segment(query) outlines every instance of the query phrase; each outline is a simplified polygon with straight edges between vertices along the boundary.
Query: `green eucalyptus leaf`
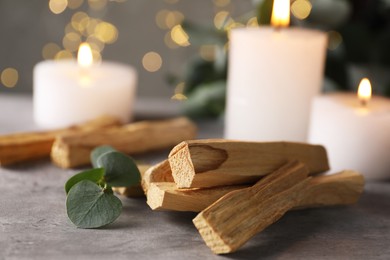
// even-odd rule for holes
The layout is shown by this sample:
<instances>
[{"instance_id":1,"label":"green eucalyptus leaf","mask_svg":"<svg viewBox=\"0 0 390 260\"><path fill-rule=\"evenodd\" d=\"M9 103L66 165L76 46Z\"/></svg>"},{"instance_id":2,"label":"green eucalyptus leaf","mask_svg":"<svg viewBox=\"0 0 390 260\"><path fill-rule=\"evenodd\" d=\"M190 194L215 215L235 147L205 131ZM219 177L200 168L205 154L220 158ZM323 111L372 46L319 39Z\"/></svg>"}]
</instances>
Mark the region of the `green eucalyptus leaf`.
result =
<instances>
[{"instance_id":1,"label":"green eucalyptus leaf","mask_svg":"<svg viewBox=\"0 0 390 260\"><path fill-rule=\"evenodd\" d=\"M104 167L105 171L104 179L110 186L119 187L126 187L139 184L141 179L139 170L136 165L135 161L130 157L120 152L109 152L104 154L98 158L97 163L98 167Z\"/></svg>"},{"instance_id":2,"label":"green eucalyptus leaf","mask_svg":"<svg viewBox=\"0 0 390 260\"><path fill-rule=\"evenodd\" d=\"M118 218L122 210L122 203L117 197L113 195L112 189L104 190L96 184L87 180L83 180L74 185L70 190L67 197L66 206L69 219L79 228L96 228L104 226L113 222Z\"/></svg>"},{"instance_id":3,"label":"green eucalyptus leaf","mask_svg":"<svg viewBox=\"0 0 390 260\"><path fill-rule=\"evenodd\" d=\"M102 146L100 146L95 148L91 153L90 156L91 162L94 168L97 168L97 161L100 156L106 153L116 151L113 147L106 145Z\"/></svg>"},{"instance_id":4,"label":"green eucalyptus leaf","mask_svg":"<svg viewBox=\"0 0 390 260\"><path fill-rule=\"evenodd\" d=\"M103 178L104 174L104 169L102 168L95 168L97 169L92 169L81 172L73 176L69 179L68 180L65 185L65 190L68 195L69 190L74 186L74 185L83 180L87 180L97 183Z\"/></svg>"}]
</instances>

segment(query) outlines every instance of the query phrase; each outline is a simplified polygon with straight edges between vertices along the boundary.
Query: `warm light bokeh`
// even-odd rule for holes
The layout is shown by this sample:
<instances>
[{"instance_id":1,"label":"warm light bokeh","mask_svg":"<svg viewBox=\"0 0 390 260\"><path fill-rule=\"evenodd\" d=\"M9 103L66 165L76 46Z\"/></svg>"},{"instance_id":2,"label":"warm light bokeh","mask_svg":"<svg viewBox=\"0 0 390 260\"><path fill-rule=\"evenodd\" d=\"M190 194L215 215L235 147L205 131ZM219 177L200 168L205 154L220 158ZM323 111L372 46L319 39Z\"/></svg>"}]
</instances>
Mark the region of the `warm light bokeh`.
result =
<instances>
[{"instance_id":1,"label":"warm light bokeh","mask_svg":"<svg viewBox=\"0 0 390 260\"><path fill-rule=\"evenodd\" d=\"M87 67L91 65L93 61L93 57L91 48L89 44L85 42L81 44L79 48L77 57L79 65L83 67Z\"/></svg>"},{"instance_id":2,"label":"warm light bokeh","mask_svg":"<svg viewBox=\"0 0 390 260\"><path fill-rule=\"evenodd\" d=\"M68 1L66 0L50 0L49 3L49 9L55 14L59 14L63 12L66 8L68 4Z\"/></svg>"},{"instance_id":3,"label":"warm light bokeh","mask_svg":"<svg viewBox=\"0 0 390 260\"><path fill-rule=\"evenodd\" d=\"M360 83L358 89L358 97L360 101L361 101L363 105L366 105L367 103L371 98L372 94L372 90L370 81L366 78L363 78Z\"/></svg>"},{"instance_id":4,"label":"warm light bokeh","mask_svg":"<svg viewBox=\"0 0 390 260\"><path fill-rule=\"evenodd\" d=\"M312 5L309 0L297 0L293 2L291 6L291 11L295 18L302 20L307 18L310 14L312 9Z\"/></svg>"},{"instance_id":5,"label":"warm light bokeh","mask_svg":"<svg viewBox=\"0 0 390 260\"><path fill-rule=\"evenodd\" d=\"M290 22L290 0L274 0L273 8L272 12L271 21L271 25L275 26L276 27L288 27Z\"/></svg>"},{"instance_id":6,"label":"warm light bokeh","mask_svg":"<svg viewBox=\"0 0 390 260\"><path fill-rule=\"evenodd\" d=\"M162 59L160 55L158 53L154 52L147 52L143 57L142 62L144 69L150 72L155 72L159 70L161 68L162 64Z\"/></svg>"},{"instance_id":7,"label":"warm light bokeh","mask_svg":"<svg viewBox=\"0 0 390 260\"><path fill-rule=\"evenodd\" d=\"M188 46L190 45L189 41L189 37L187 33L184 30L181 25L177 25L173 27L171 31L171 37L174 42L180 46Z\"/></svg>"},{"instance_id":8,"label":"warm light bokeh","mask_svg":"<svg viewBox=\"0 0 390 260\"><path fill-rule=\"evenodd\" d=\"M9 88L14 88L17 83L19 78L19 74L17 70L13 68L7 68L3 70L3 71L0 78L3 85Z\"/></svg>"}]
</instances>

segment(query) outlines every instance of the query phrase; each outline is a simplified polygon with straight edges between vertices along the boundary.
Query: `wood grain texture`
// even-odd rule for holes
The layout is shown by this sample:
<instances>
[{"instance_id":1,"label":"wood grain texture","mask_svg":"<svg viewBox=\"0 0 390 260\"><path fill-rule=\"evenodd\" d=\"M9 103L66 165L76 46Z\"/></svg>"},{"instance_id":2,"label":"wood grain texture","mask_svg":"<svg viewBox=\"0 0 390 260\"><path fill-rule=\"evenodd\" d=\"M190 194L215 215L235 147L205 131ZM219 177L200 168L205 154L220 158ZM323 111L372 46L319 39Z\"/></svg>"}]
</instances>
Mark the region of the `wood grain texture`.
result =
<instances>
[{"instance_id":1,"label":"wood grain texture","mask_svg":"<svg viewBox=\"0 0 390 260\"><path fill-rule=\"evenodd\" d=\"M51 156L54 163L60 167L65 168L75 167L85 165L90 163L89 153L96 147L102 145L110 145L122 152L132 155L172 147L181 141L194 138L196 135L196 127L189 119L181 117L169 120L155 121L148 121L138 122L126 125L119 128L104 130L88 134L78 134L63 136L56 138L52 148Z\"/></svg>"},{"instance_id":2,"label":"wood grain texture","mask_svg":"<svg viewBox=\"0 0 390 260\"><path fill-rule=\"evenodd\" d=\"M309 183L306 191L299 205L293 208L295 209L319 207L347 205L356 203L362 193L364 186L364 179L362 175L357 172L347 170L331 175L317 176L312 178ZM147 204L154 210L190 211L195 212L200 212L209 206L224 195L232 191L248 187L247 185L237 185L208 188L200 188L178 189L174 182L156 182L151 184L147 194Z\"/></svg>"},{"instance_id":3,"label":"wood grain texture","mask_svg":"<svg viewBox=\"0 0 390 260\"><path fill-rule=\"evenodd\" d=\"M234 252L249 240L253 236L281 218L286 212L298 204L301 199L301 192L305 190L309 181L307 168L301 163L297 162L293 162L285 165L276 171L263 178L252 187L230 192L201 212L192 220L207 245L215 254L222 254Z\"/></svg>"},{"instance_id":4,"label":"wood grain texture","mask_svg":"<svg viewBox=\"0 0 390 260\"><path fill-rule=\"evenodd\" d=\"M346 170L335 174L313 177L310 181L307 189L303 195L299 205L294 208L296 209L329 206L336 206L353 204L358 201L364 189L365 181L363 175L355 171L350 170Z\"/></svg>"},{"instance_id":5,"label":"wood grain texture","mask_svg":"<svg viewBox=\"0 0 390 260\"><path fill-rule=\"evenodd\" d=\"M154 182L150 184L147 194L147 203L151 209L156 210L190 211L195 212L199 212L206 208L210 205L229 192L249 187L246 185L237 185L207 188L200 188L178 189L174 182Z\"/></svg>"},{"instance_id":6,"label":"wood grain texture","mask_svg":"<svg viewBox=\"0 0 390 260\"><path fill-rule=\"evenodd\" d=\"M328 160L325 148L318 145L312 145L300 143L280 142L252 142L232 141L221 139L207 139L205 140L199 140L185 141L174 147L169 155L169 162L172 170L172 174L175 182L179 188L195 188L219 186L237 184L252 183L258 180L260 176L266 175L274 171L290 160L299 160L307 166L311 174L323 172L329 169Z\"/></svg>"},{"instance_id":7,"label":"wood grain texture","mask_svg":"<svg viewBox=\"0 0 390 260\"><path fill-rule=\"evenodd\" d=\"M171 170L168 159L163 161L153 166L146 170L146 171L142 178L141 184L145 194L147 194L149 188L151 184L151 183L160 182L166 182L173 183L173 179Z\"/></svg>"},{"instance_id":8,"label":"wood grain texture","mask_svg":"<svg viewBox=\"0 0 390 260\"><path fill-rule=\"evenodd\" d=\"M30 132L13 134L0 136L0 165L4 166L24 161L32 160L49 157L53 143L56 137L60 135L65 135L79 133L86 133L95 131L99 129L112 127L120 125L120 121L115 118L104 116L85 123L67 128L41 132Z\"/></svg>"}]
</instances>

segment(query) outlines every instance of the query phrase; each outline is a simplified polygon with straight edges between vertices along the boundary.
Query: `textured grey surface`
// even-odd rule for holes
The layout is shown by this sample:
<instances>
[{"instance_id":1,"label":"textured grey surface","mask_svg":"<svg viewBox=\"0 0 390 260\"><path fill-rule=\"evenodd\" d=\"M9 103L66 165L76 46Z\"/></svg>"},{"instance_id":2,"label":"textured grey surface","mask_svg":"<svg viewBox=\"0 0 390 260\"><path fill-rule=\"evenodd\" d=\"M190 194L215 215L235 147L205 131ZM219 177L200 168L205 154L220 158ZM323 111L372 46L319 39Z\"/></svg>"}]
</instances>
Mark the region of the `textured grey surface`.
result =
<instances>
[{"instance_id":1,"label":"textured grey surface","mask_svg":"<svg viewBox=\"0 0 390 260\"><path fill-rule=\"evenodd\" d=\"M216 256L207 248L191 221L195 214L174 212L152 212L146 204L144 199L133 199L121 198L125 209L117 221L103 229L85 230L75 228L67 219L65 208L65 194L62 184L76 171L58 169L47 160L25 163L6 168L0 168L0 259L163 259L281 259L390 259L390 182L368 183L363 196L357 205L335 208L317 209L289 212L279 221L256 236L236 253L225 256ZM0 133L34 128L31 118L29 98L20 98L0 96ZM209 124L202 124L202 135L216 134L220 129L221 123ZM154 160L167 154L156 153L145 158ZM7 109L13 113L4 113L4 109Z\"/></svg>"}]
</instances>

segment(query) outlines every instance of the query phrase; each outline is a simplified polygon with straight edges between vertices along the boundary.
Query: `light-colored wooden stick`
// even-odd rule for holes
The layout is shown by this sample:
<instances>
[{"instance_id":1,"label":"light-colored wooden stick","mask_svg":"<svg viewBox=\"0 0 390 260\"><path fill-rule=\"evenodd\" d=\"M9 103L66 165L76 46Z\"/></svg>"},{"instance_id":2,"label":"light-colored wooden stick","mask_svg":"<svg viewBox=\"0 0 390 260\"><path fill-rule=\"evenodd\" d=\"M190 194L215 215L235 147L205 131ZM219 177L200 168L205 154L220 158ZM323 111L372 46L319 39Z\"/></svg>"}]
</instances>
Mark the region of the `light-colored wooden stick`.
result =
<instances>
[{"instance_id":1,"label":"light-colored wooden stick","mask_svg":"<svg viewBox=\"0 0 390 260\"><path fill-rule=\"evenodd\" d=\"M194 138L196 134L196 128L194 124L186 118L176 118L176 119L157 121L146 121L129 124L120 128L103 130L89 134L80 134L64 136L57 138L53 145L51 156L54 163L60 167L65 168L75 167L85 165L90 163L90 152L96 147L102 145L110 145L122 152L132 155L171 147L184 140Z\"/></svg>"},{"instance_id":2,"label":"light-colored wooden stick","mask_svg":"<svg viewBox=\"0 0 390 260\"><path fill-rule=\"evenodd\" d=\"M357 202L363 192L365 183L363 175L355 171L350 170L346 170L336 174L313 177L310 182L307 189L303 195L299 205L297 205L294 209L310 208L328 206L336 206L353 204Z\"/></svg>"},{"instance_id":3,"label":"light-colored wooden stick","mask_svg":"<svg viewBox=\"0 0 390 260\"><path fill-rule=\"evenodd\" d=\"M193 220L193 222L207 245L215 254L222 254L234 252L256 234L278 220L290 209L299 204L301 197L301 192L305 190L310 180L307 176L308 172L306 167L302 163L294 162L285 165L278 170L265 177L251 187L231 192L221 198L197 215Z\"/></svg>"},{"instance_id":4,"label":"light-colored wooden stick","mask_svg":"<svg viewBox=\"0 0 390 260\"><path fill-rule=\"evenodd\" d=\"M137 185L129 187L113 187L114 192L115 192L123 196L134 198L145 197L145 195L141 185L141 183L138 185ZM139 164L141 165L137 165L141 175L141 180L142 180L145 173L151 166L146 164Z\"/></svg>"},{"instance_id":5,"label":"light-colored wooden stick","mask_svg":"<svg viewBox=\"0 0 390 260\"><path fill-rule=\"evenodd\" d=\"M200 188L178 189L174 182L156 182L151 184L147 194L147 204L154 210L162 210L185 211L200 212L209 206L224 195L232 191L248 187L244 185L242 186L237 185L208 188ZM353 171L347 170L335 174L313 177L309 183L307 190L300 203L295 209L329 206L336 206L353 204L357 202L363 190L364 182L362 175Z\"/></svg>"},{"instance_id":6,"label":"light-colored wooden stick","mask_svg":"<svg viewBox=\"0 0 390 260\"><path fill-rule=\"evenodd\" d=\"M156 210L190 211L195 212L199 212L206 208L224 195L232 191L248 187L248 185L237 185L208 188L200 188L178 189L177 188L174 182L154 182L151 183L147 192L147 203L151 209Z\"/></svg>"},{"instance_id":7,"label":"light-colored wooden stick","mask_svg":"<svg viewBox=\"0 0 390 260\"><path fill-rule=\"evenodd\" d=\"M256 234L275 222L280 218L289 210L299 203L300 197L300 191L305 189L310 179L307 176L308 172L305 166L301 163L296 162L286 164L278 170L265 177L251 187L231 192L221 198L197 215L193 220L193 222L207 245L215 254L222 254L234 252Z\"/></svg>"},{"instance_id":8,"label":"light-colored wooden stick","mask_svg":"<svg viewBox=\"0 0 390 260\"><path fill-rule=\"evenodd\" d=\"M147 194L149 188L152 182L153 183L164 182L173 183L173 179L171 170L168 159L163 161L147 169L142 179L141 184L145 194Z\"/></svg>"},{"instance_id":9,"label":"light-colored wooden stick","mask_svg":"<svg viewBox=\"0 0 390 260\"><path fill-rule=\"evenodd\" d=\"M41 132L19 133L0 136L0 165L4 166L20 162L48 157L50 156L51 148L56 136L65 134L84 133L94 131L98 129L116 126L120 125L120 121L115 118L104 116L79 125L67 128Z\"/></svg>"},{"instance_id":10,"label":"light-colored wooden stick","mask_svg":"<svg viewBox=\"0 0 390 260\"><path fill-rule=\"evenodd\" d=\"M174 180L176 184L179 188L188 188L192 187L196 188L248 183L252 183L258 180L260 176L266 175L274 171L290 160L298 160L307 165L310 173L316 173L323 172L329 169L328 161L326 151L324 147L317 145L312 145L300 143L278 142L271 142L267 143L232 141L220 139L211 139L207 140L201 140L185 141L174 147L169 156L169 160Z\"/></svg>"}]
</instances>

